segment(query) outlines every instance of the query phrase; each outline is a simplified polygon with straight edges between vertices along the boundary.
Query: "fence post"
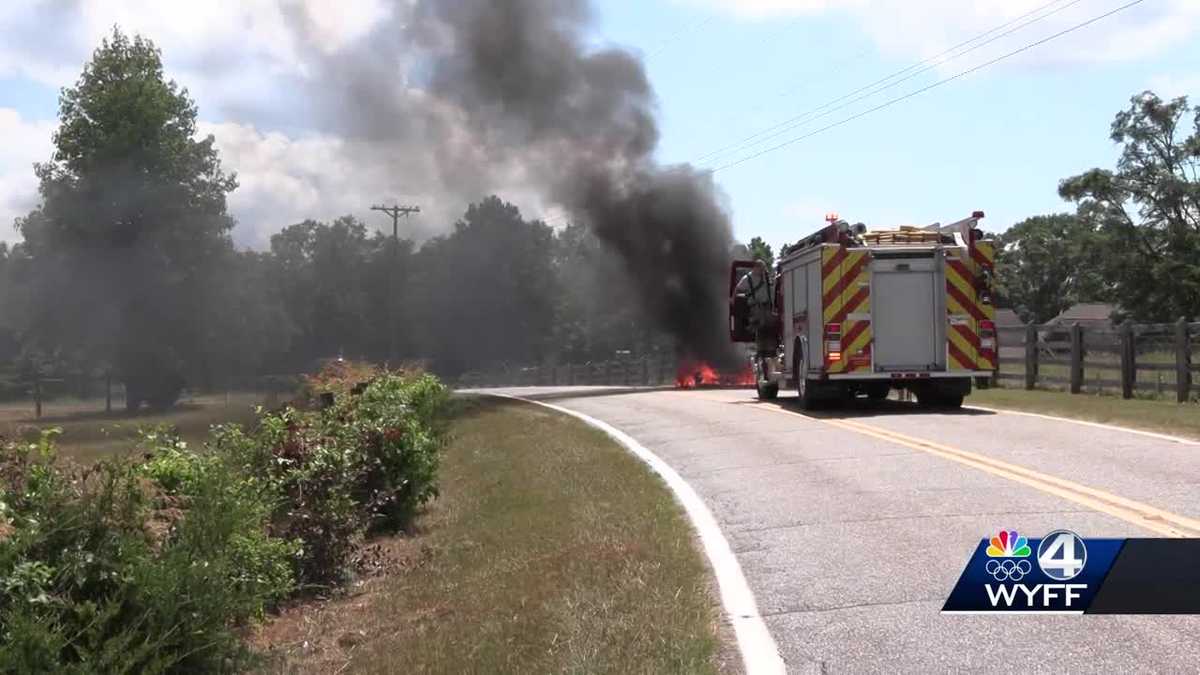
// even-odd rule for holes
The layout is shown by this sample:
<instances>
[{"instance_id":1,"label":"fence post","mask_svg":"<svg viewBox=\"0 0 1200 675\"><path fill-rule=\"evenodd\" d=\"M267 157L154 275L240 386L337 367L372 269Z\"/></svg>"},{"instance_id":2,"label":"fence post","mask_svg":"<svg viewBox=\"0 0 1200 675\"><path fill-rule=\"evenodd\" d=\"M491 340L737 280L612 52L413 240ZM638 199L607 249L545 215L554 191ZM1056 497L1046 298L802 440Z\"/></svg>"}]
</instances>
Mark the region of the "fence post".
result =
<instances>
[{"instance_id":1,"label":"fence post","mask_svg":"<svg viewBox=\"0 0 1200 675\"><path fill-rule=\"evenodd\" d=\"M1075 394L1081 393L1084 369L1083 366L1083 332L1082 327L1077 323L1073 323L1070 332L1071 351L1070 362L1070 393Z\"/></svg>"},{"instance_id":2,"label":"fence post","mask_svg":"<svg viewBox=\"0 0 1200 675\"><path fill-rule=\"evenodd\" d=\"M1126 320L1121 329L1121 374L1122 396L1125 400L1133 398L1136 379L1136 351L1134 327L1130 320Z\"/></svg>"},{"instance_id":3,"label":"fence post","mask_svg":"<svg viewBox=\"0 0 1200 675\"><path fill-rule=\"evenodd\" d=\"M1025 390L1033 390L1036 386L1038 366L1038 351L1037 347L1038 337L1036 325L1032 322L1026 325L1025 338Z\"/></svg>"},{"instance_id":4,"label":"fence post","mask_svg":"<svg viewBox=\"0 0 1200 675\"><path fill-rule=\"evenodd\" d=\"M35 374L34 385L35 419L40 419L42 416L42 391L40 374Z\"/></svg>"},{"instance_id":5,"label":"fence post","mask_svg":"<svg viewBox=\"0 0 1200 675\"><path fill-rule=\"evenodd\" d=\"M105 412L110 415L112 411L112 376L111 372L107 372L105 380L106 387L105 408Z\"/></svg>"},{"instance_id":6,"label":"fence post","mask_svg":"<svg viewBox=\"0 0 1200 675\"><path fill-rule=\"evenodd\" d=\"M1185 317L1181 317L1176 325L1175 336L1176 376L1176 392L1177 402L1184 403L1189 400L1191 384L1191 360L1189 326Z\"/></svg>"}]
</instances>

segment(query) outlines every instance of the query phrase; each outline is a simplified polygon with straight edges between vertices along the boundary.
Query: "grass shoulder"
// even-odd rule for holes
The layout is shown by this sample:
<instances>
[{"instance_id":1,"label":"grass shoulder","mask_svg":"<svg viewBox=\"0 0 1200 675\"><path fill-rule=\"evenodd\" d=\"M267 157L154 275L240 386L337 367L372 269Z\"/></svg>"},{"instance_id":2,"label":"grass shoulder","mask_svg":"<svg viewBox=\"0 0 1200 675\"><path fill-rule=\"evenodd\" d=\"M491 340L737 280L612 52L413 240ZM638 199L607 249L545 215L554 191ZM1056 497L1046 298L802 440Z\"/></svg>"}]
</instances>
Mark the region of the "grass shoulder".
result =
<instances>
[{"instance_id":1,"label":"grass shoulder","mask_svg":"<svg viewBox=\"0 0 1200 675\"><path fill-rule=\"evenodd\" d=\"M0 437L33 441L43 429L58 428L62 432L57 441L58 450L65 457L85 462L126 453L137 441L139 428L166 425L172 427L184 441L199 446L208 436L212 425L231 423L249 425L256 421L255 408L264 401L262 396L250 393L237 393L230 396L195 396L164 412L144 411L129 414L120 409L105 415L102 400L83 401L75 404L59 403L47 407L47 413L42 419L34 419L30 403L0 403Z\"/></svg>"},{"instance_id":2,"label":"grass shoulder","mask_svg":"<svg viewBox=\"0 0 1200 675\"><path fill-rule=\"evenodd\" d=\"M1193 402L1181 404L1168 400L1136 399L1126 400L1116 396L1089 394L1070 394L1066 392L1002 388L973 391L967 402L969 404L1059 416L1200 439L1200 406Z\"/></svg>"},{"instance_id":3,"label":"grass shoulder","mask_svg":"<svg viewBox=\"0 0 1200 675\"><path fill-rule=\"evenodd\" d=\"M392 571L364 583L355 596L287 612L258 636L259 645L280 655L277 665L283 671L393 672L400 663L407 672L711 672L723 670L717 634L721 618L708 571L685 516L661 481L604 434L568 416L520 402L468 397L458 400L450 443L444 452L441 495L419 523L418 536L391 541Z\"/></svg>"}]
</instances>

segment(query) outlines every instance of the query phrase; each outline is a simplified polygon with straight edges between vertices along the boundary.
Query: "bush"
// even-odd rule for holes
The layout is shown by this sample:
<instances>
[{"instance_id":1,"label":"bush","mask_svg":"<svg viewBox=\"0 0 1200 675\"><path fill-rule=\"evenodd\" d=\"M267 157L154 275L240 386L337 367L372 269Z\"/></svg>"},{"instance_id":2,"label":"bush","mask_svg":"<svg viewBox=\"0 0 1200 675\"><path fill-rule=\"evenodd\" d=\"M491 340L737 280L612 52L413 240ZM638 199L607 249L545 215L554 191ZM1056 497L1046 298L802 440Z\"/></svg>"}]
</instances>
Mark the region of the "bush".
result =
<instances>
[{"instance_id":1,"label":"bush","mask_svg":"<svg viewBox=\"0 0 1200 675\"><path fill-rule=\"evenodd\" d=\"M54 456L51 436L34 445L7 444L0 450L6 515L12 530L0 545L0 665L5 670L25 671L52 670L154 672L221 669L246 657L233 628L258 615L293 589L290 560L296 548L266 534L264 523L270 508L259 493L243 489L236 477L212 461L193 474L189 499L176 498L146 477L145 467L126 460L108 461L86 468L59 462ZM159 437L164 444L179 447L177 438Z\"/></svg>"},{"instance_id":2,"label":"bush","mask_svg":"<svg viewBox=\"0 0 1200 675\"><path fill-rule=\"evenodd\" d=\"M226 670L246 665L250 656L239 642L236 630L300 588L334 585L346 578L348 560L367 531L406 528L420 508L434 497L446 390L431 376L376 375L367 386L342 390L332 407L317 411L285 410L261 414L258 426L250 432L234 425L214 428L208 446L198 453L165 427L142 431L138 460L124 459L80 467L56 459L53 432L45 432L36 444L0 443L0 672L184 672Z\"/></svg>"},{"instance_id":3,"label":"bush","mask_svg":"<svg viewBox=\"0 0 1200 675\"><path fill-rule=\"evenodd\" d=\"M362 536L368 532L395 531L408 527L418 510L437 494L436 479L442 436L442 415L447 396L446 389L431 376L405 377L386 373L375 378L357 395L344 390L329 409L306 412L290 408L262 415L258 429L253 434L232 426L216 431L214 445L221 454L235 460L243 473L261 478L282 498L271 520L274 535L304 543L295 573L304 586L324 587L344 580L346 565Z\"/></svg>"}]
</instances>

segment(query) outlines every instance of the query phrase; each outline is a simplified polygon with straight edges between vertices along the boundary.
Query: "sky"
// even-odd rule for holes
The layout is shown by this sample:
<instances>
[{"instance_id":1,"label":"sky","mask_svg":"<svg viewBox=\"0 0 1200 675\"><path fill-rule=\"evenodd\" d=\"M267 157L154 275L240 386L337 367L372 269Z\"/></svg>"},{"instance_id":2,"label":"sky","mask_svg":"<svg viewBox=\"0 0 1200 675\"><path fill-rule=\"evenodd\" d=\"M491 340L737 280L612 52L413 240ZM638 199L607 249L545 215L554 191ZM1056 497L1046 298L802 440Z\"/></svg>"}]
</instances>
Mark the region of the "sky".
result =
<instances>
[{"instance_id":1,"label":"sky","mask_svg":"<svg viewBox=\"0 0 1200 675\"><path fill-rule=\"evenodd\" d=\"M1128 0L615 0L595 0L588 39L597 49L619 46L640 55L656 93L662 136L657 156L664 163L690 162L714 171L739 239L761 236L775 246L817 230L828 212L876 228L955 221L983 209L985 230L1000 231L1027 216L1072 209L1056 195L1059 180L1094 167L1112 167L1119 150L1108 137L1112 119L1133 95L1149 88L1164 96L1200 95L1200 1L1148 0L1058 38L1055 34L1125 5ZM321 49L333 55L369 31L393 7L385 0L259 0L169 3L152 0L21 0L0 6L0 241L19 241L11 221L38 203L32 163L50 159L59 88L73 84L90 53L114 24L153 39L163 51L168 75L190 90L199 107L202 133L215 135L225 167L238 173L241 186L229 199L238 244L263 248L274 231L308 217L326 219L351 212L377 228L391 223L368 207L375 202L408 199L401 176L362 172L345 141L315 122L295 85L310 76L299 44L289 36L279 3L306 3ZM406 234L420 238L447 229L465 204L424 204L426 211L405 224ZM506 185L527 216L563 221L554 205ZM888 102L980 66L984 67L892 104ZM1046 38L1050 40L991 65L983 64Z\"/></svg>"}]
</instances>

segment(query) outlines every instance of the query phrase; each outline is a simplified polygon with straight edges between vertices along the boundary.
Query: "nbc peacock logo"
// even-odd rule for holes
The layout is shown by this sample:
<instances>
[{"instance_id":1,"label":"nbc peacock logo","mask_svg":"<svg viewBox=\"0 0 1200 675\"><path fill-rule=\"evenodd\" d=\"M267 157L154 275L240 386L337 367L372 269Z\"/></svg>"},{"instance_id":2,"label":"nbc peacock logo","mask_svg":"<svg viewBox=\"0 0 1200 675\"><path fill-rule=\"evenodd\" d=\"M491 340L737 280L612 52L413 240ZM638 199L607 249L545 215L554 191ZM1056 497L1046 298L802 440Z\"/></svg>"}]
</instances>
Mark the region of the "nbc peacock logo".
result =
<instances>
[{"instance_id":1,"label":"nbc peacock logo","mask_svg":"<svg viewBox=\"0 0 1200 675\"><path fill-rule=\"evenodd\" d=\"M1027 560L1016 560L1030 557L1032 553L1026 537L1020 536L1016 530L1002 530L995 535L991 537L986 552L987 556L994 559L988 561L985 566L985 570L998 581L1009 581L1018 582L1031 572L1031 563Z\"/></svg>"},{"instance_id":2,"label":"nbc peacock logo","mask_svg":"<svg viewBox=\"0 0 1200 675\"><path fill-rule=\"evenodd\" d=\"M992 538L986 552L988 556L994 558L1029 557L1032 553L1026 537L1020 536L1016 530L1002 530Z\"/></svg>"}]
</instances>

